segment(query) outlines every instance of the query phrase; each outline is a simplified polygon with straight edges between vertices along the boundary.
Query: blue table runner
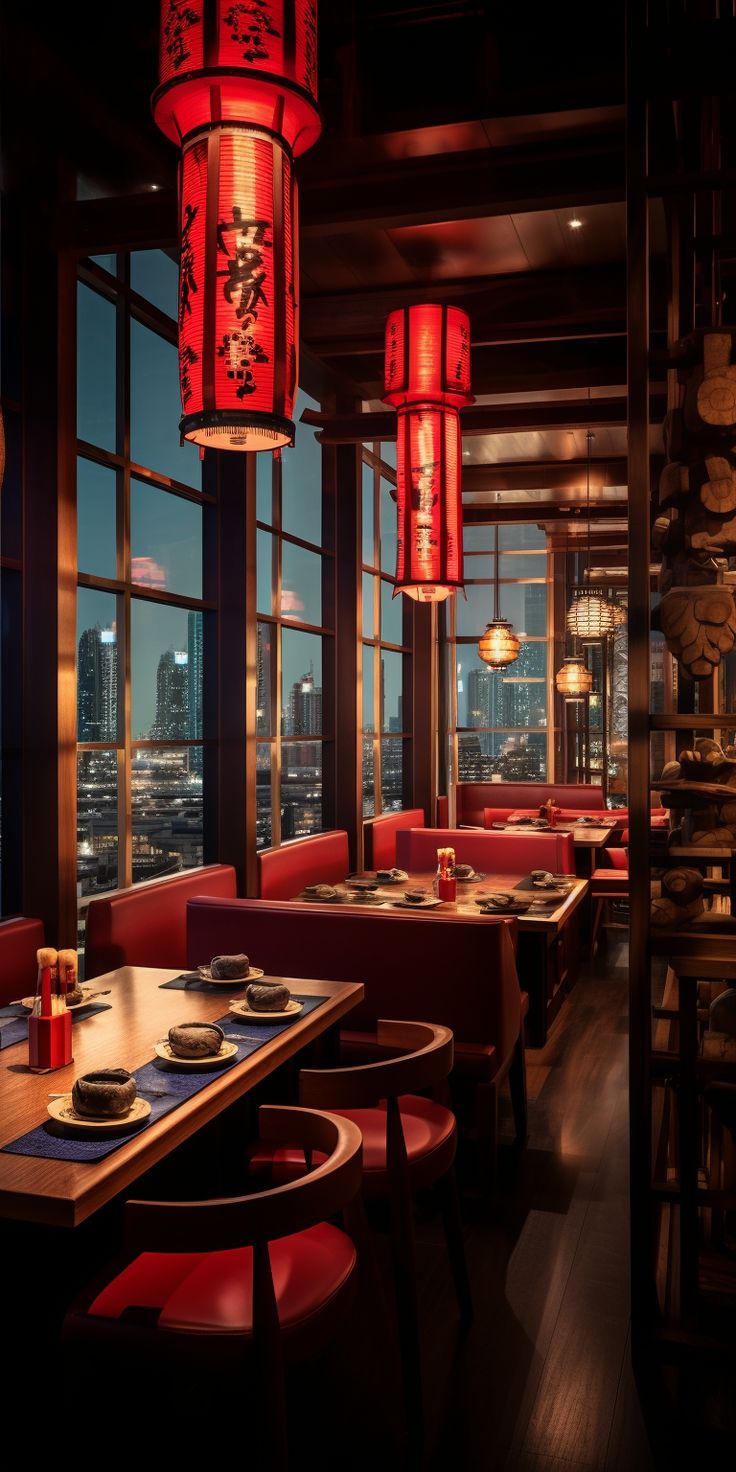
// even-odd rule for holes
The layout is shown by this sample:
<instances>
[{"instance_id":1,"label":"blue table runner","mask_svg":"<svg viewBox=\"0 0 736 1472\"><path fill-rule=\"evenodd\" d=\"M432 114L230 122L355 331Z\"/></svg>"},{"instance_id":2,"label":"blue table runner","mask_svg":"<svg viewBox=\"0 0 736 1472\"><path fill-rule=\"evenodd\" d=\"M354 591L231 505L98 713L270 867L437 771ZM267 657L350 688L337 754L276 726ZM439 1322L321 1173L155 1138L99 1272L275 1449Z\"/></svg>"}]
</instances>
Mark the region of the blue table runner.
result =
<instances>
[{"instance_id":1,"label":"blue table runner","mask_svg":"<svg viewBox=\"0 0 736 1472\"><path fill-rule=\"evenodd\" d=\"M6 1048L27 1040L29 1011L20 1004L11 1004L0 1009L0 1052ZM110 1008L110 1003L90 1003L71 1012L73 1024Z\"/></svg>"},{"instance_id":2,"label":"blue table runner","mask_svg":"<svg viewBox=\"0 0 736 1472\"><path fill-rule=\"evenodd\" d=\"M178 1070L157 1058L134 1071L138 1096L147 1099L152 1105L151 1113L138 1127L118 1136L84 1140L80 1135L64 1133L64 1127L50 1119L1 1148L4 1153L77 1162L96 1162L109 1155L249 1056L265 1044L328 1000L326 996L305 996L293 993L294 999L303 1003L303 1012L291 1020L267 1025L238 1023L230 1012L217 1020L227 1039L238 1042L238 1053L230 1062L215 1070Z\"/></svg>"}]
</instances>

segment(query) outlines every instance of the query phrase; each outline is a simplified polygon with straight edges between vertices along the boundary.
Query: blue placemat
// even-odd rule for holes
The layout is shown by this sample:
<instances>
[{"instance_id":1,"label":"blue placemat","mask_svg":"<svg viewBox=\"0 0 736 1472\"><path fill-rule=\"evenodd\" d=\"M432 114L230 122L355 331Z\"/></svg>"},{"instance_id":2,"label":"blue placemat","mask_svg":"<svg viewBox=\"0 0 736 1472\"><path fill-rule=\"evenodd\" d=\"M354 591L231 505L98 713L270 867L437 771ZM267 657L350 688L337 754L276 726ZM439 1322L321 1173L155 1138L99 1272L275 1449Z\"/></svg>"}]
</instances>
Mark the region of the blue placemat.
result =
<instances>
[{"instance_id":1,"label":"blue placemat","mask_svg":"<svg viewBox=\"0 0 736 1472\"><path fill-rule=\"evenodd\" d=\"M214 984L198 976L197 972L185 972L165 983L160 984L159 989L171 989L211 993L222 993L226 990L224 982ZM242 990L249 982L249 977L231 980L230 984L231 990Z\"/></svg>"},{"instance_id":2,"label":"blue placemat","mask_svg":"<svg viewBox=\"0 0 736 1472\"><path fill-rule=\"evenodd\" d=\"M203 1072L186 1070L178 1071L157 1058L135 1071L137 1094L151 1102L151 1114L137 1129L128 1131L120 1137L86 1140L78 1136L65 1134L62 1127L50 1120L2 1147L5 1153L78 1162L96 1162L112 1153L166 1114L216 1080L222 1073L235 1066L327 1000L325 996L292 995L304 1004L302 1012L291 1021L269 1025L238 1023L229 1012L217 1022L229 1040L239 1042L237 1055L220 1069Z\"/></svg>"},{"instance_id":3,"label":"blue placemat","mask_svg":"<svg viewBox=\"0 0 736 1472\"><path fill-rule=\"evenodd\" d=\"M0 1009L0 1051L13 1045L27 1040L29 1011L18 1003ZM111 1004L101 1003L92 1003L74 1010L71 1014L73 1023L83 1020L110 1008Z\"/></svg>"}]
</instances>

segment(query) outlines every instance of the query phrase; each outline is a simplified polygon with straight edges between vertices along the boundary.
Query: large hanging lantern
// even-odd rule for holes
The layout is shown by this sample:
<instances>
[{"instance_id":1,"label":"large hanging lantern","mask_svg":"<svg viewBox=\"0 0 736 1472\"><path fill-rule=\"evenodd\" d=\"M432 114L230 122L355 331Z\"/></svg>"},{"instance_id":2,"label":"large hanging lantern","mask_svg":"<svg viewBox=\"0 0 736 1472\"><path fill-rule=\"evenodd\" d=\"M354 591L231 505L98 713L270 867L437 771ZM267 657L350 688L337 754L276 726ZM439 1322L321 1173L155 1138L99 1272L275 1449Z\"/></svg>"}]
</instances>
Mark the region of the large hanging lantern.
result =
<instances>
[{"instance_id":1,"label":"large hanging lantern","mask_svg":"<svg viewBox=\"0 0 736 1472\"><path fill-rule=\"evenodd\" d=\"M572 655L566 657L556 676L555 681L557 691L569 699L582 699L591 693L593 682L592 672L588 669L581 655Z\"/></svg>"},{"instance_id":2,"label":"large hanging lantern","mask_svg":"<svg viewBox=\"0 0 736 1472\"><path fill-rule=\"evenodd\" d=\"M598 593L586 590L579 590L574 595L567 613L567 629L574 636L581 639L599 640L605 638L613 632L615 625L614 611L612 605Z\"/></svg>"},{"instance_id":3,"label":"large hanging lantern","mask_svg":"<svg viewBox=\"0 0 736 1472\"><path fill-rule=\"evenodd\" d=\"M315 143L321 129L316 100L317 25L315 0L264 0L252 5L221 4L216 0L161 0L160 84L153 97L154 118L164 133L181 147L180 201L179 356L183 438L217 449L272 450L294 439L292 416L298 370L298 300L297 195L292 160Z\"/></svg>"},{"instance_id":4,"label":"large hanging lantern","mask_svg":"<svg viewBox=\"0 0 736 1472\"><path fill-rule=\"evenodd\" d=\"M438 602L463 585L460 406L470 403L470 331L467 313L457 308L425 304L396 310L390 314L386 322L385 399L398 409L397 440L397 553L396 590L418 601Z\"/></svg>"}]
</instances>

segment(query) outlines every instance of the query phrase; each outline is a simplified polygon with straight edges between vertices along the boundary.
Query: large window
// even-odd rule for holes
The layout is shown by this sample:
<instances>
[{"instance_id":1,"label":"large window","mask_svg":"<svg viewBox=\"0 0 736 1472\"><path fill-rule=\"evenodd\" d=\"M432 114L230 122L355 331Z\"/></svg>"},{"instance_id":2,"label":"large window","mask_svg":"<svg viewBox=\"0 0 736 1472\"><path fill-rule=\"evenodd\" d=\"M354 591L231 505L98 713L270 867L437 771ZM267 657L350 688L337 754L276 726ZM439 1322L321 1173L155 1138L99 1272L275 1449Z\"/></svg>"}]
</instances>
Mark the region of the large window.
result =
<instances>
[{"instance_id":1,"label":"large window","mask_svg":"<svg viewBox=\"0 0 736 1472\"><path fill-rule=\"evenodd\" d=\"M363 447L362 482L362 786L364 818L403 808L408 763L408 746L411 715L403 695L408 681L407 663L410 652L410 608L404 595L395 595L396 540L395 445L391 442Z\"/></svg>"},{"instance_id":2,"label":"large window","mask_svg":"<svg viewBox=\"0 0 736 1472\"><path fill-rule=\"evenodd\" d=\"M295 446L279 455L259 454L256 458L257 492L257 638L256 781L257 803L256 840L259 849L330 827L324 778L325 756L331 752L333 732L331 705L334 619L332 531L323 524L321 449L313 431L298 421L304 407L319 407L300 391L297 398Z\"/></svg>"},{"instance_id":3,"label":"large window","mask_svg":"<svg viewBox=\"0 0 736 1472\"><path fill-rule=\"evenodd\" d=\"M459 594L447 603L448 631L450 746L451 771L461 780L546 781L549 769L548 690L549 654L547 552L545 533L533 524L500 526L498 566L501 614L510 620L522 642L518 660L504 671L494 672L477 656L477 641L493 614L493 580L496 572L493 525L467 526L464 532L464 571L467 599Z\"/></svg>"},{"instance_id":4,"label":"large window","mask_svg":"<svg viewBox=\"0 0 736 1472\"><path fill-rule=\"evenodd\" d=\"M213 514L212 497L202 491L202 463L196 446L179 444L178 425L180 414L176 336L177 264L168 253L156 250L97 258L81 268L77 300L77 429L78 585L77 604L78 892L83 897L203 863L203 647L207 605L203 583L203 522Z\"/></svg>"}]
</instances>

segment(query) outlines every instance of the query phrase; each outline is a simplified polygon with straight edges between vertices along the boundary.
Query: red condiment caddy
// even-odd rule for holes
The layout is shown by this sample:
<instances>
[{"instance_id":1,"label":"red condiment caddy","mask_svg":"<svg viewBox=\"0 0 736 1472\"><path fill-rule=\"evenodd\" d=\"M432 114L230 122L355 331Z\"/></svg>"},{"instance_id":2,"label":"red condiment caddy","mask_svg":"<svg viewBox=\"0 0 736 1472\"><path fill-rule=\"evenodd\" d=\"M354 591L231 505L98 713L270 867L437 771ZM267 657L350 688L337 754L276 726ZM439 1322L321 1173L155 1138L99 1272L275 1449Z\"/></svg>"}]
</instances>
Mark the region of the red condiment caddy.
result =
<instances>
[{"instance_id":1,"label":"red condiment caddy","mask_svg":"<svg viewBox=\"0 0 736 1472\"><path fill-rule=\"evenodd\" d=\"M436 885L438 898L444 901L455 901L457 896L457 885L455 875L455 852L453 848L443 847L437 850L438 865Z\"/></svg>"},{"instance_id":2,"label":"red condiment caddy","mask_svg":"<svg viewBox=\"0 0 736 1472\"><path fill-rule=\"evenodd\" d=\"M63 1067L72 1062L72 1017L66 1006L66 976L60 979L57 952L51 948L43 948L37 953L38 965L38 978L33 1010L28 1022L29 1068L36 1072L44 1072Z\"/></svg>"}]
</instances>

